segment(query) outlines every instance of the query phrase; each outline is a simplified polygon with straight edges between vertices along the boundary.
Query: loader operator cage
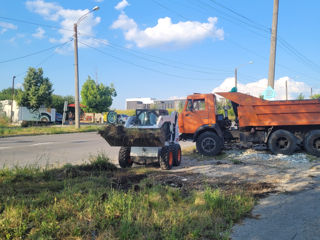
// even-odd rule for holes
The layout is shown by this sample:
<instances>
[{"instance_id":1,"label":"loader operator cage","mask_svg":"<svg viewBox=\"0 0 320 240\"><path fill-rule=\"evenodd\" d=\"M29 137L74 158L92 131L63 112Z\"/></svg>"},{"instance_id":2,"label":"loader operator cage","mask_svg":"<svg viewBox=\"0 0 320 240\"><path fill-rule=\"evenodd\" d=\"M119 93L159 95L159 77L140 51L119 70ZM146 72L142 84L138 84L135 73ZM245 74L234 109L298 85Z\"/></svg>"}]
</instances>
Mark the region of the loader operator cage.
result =
<instances>
[{"instance_id":1,"label":"loader operator cage","mask_svg":"<svg viewBox=\"0 0 320 240\"><path fill-rule=\"evenodd\" d=\"M161 110L151 109L153 110L147 109L137 109L136 112L136 125L143 126L149 126L156 125L159 116L168 115L169 115L167 110Z\"/></svg>"}]
</instances>

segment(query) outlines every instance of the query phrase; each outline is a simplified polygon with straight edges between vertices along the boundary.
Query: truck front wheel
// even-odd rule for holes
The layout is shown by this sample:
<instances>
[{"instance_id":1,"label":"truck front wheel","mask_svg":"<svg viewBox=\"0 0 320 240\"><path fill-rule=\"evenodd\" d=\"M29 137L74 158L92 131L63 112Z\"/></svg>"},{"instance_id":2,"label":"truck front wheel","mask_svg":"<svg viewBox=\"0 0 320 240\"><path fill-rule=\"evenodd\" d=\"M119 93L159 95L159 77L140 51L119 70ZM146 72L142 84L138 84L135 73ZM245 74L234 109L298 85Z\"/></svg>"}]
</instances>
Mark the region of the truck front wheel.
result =
<instances>
[{"instance_id":1,"label":"truck front wheel","mask_svg":"<svg viewBox=\"0 0 320 240\"><path fill-rule=\"evenodd\" d=\"M221 152L223 145L223 141L216 133L212 132L204 132L197 138L196 142L196 146L199 153L206 156L213 156L217 155Z\"/></svg>"},{"instance_id":2,"label":"truck front wheel","mask_svg":"<svg viewBox=\"0 0 320 240\"><path fill-rule=\"evenodd\" d=\"M118 157L120 167L122 168L126 168L131 167L133 163L130 157L130 153L131 149L130 147L121 147L119 153L119 159Z\"/></svg>"},{"instance_id":3,"label":"truck front wheel","mask_svg":"<svg viewBox=\"0 0 320 240\"><path fill-rule=\"evenodd\" d=\"M314 155L320 157L320 130L311 130L306 136L304 140L304 147L307 152L312 155Z\"/></svg>"},{"instance_id":4,"label":"truck front wheel","mask_svg":"<svg viewBox=\"0 0 320 240\"><path fill-rule=\"evenodd\" d=\"M272 133L268 141L268 146L272 153L276 154L280 154L291 155L296 149L297 144L296 141L296 137L290 132L289 131L280 129Z\"/></svg>"}]
</instances>

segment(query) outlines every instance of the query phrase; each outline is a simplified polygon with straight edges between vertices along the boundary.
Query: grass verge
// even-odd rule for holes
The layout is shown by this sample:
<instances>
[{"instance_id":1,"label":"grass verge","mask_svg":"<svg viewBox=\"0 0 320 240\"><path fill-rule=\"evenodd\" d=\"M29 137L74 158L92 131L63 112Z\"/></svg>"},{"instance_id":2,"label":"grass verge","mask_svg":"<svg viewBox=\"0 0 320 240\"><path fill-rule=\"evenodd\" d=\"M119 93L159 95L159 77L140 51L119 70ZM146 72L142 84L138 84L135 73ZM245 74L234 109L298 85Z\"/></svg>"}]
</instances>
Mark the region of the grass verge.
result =
<instances>
[{"instance_id":1,"label":"grass verge","mask_svg":"<svg viewBox=\"0 0 320 240\"><path fill-rule=\"evenodd\" d=\"M89 163L77 166L67 165L61 168L53 169L43 169L31 167L0 170L0 239L228 239L231 226L250 211L254 204L254 197L241 191L225 192L221 190L207 186L200 190L177 188L162 184L153 177L158 172L142 171L138 168L127 170L116 169L105 156L100 154Z\"/></svg>"},{"instance_id":2,"label":"grass verge","mask_svg":"<svg viewBox=\"0 0 320 240\"><path fill-rule=\"evenodd\" d=\"M67 133L86 132L90 132L99 130L102 127L100 126L91 125L87 126L83 126L82 125L80 129L77 129L73 126L49 126L43 127L39 126L29 127L13 127L0 125L0 137L14 136L19 135L30 135L51 134L58 134Z\"/></svg>"}]
</instances>

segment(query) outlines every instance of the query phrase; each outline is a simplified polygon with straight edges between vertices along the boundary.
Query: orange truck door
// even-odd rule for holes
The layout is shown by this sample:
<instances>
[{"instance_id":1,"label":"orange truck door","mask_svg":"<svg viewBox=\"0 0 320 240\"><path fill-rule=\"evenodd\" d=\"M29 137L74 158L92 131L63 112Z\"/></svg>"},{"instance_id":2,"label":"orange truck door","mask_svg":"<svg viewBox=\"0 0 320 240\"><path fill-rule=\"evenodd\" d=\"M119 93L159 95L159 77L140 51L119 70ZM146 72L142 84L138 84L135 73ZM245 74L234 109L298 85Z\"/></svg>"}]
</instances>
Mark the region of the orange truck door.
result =
<instances>
[{"instance_id":1,"label":"orange truck door","mask_svg":"<svg viewBox=\"0 0 320 240\"><path fill-rule=\"evenodd\" d=\"M197 129L203 125L209 124L209 118L208 107L205 101L205 97L201 98L190 99L186 100L188 101L184 111L181 114L181 119L183 123L182 125L182 129L179 131L182 133L188 133L192 134L196 132Z\"/></svg>"}]
</instances>

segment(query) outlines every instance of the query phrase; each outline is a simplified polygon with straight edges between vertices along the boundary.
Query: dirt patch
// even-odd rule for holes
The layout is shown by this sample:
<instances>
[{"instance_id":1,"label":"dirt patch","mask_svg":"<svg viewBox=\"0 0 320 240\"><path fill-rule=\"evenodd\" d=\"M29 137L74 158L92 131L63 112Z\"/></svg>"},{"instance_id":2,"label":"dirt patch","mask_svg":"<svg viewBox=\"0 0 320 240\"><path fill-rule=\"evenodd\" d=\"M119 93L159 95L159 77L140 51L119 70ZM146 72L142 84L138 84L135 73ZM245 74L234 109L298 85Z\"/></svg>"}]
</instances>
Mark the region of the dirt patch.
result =
<instances>
[{"instance_id":1,"label":"dirt patch","mask_svg":"<svg viewBox=\"0 0 320 240\"><path fill-rule=\"evenodd\" d=\"M125 171L121 171L113 176L111 179L111 184L112 188L113 188L126 191L132 188L132 186L135 190L139 190L138 184L144 179L148 177L147 174L137 174L133 172Z\"/></svg>"},{"instance_id":2,"label":"dirt patch","mask_svg":"<svg viewBox=\"0 0 320 240\"><path fill-rule=\"evenodd\" d=\"M214 157L208 157L196 156L194 150L187 149L183 158L181 166L172 170L176 172L190 172L200 174L208 178L209 184L215 184L222 188L228 188L228 184L232 187L237 187L237 185L242 188L252 192L257 195L275 191L279 192L298 191L303 189L314 183L314 179L320 175L320 159L303 153L297 153L291 156L283 155L274 155L267 151L258 151L250 149L246 150L226 150L221 155Z\"/></svg>"},{"instance_id":3,"label":"dirt patch","mask_svg":"<svg viewBox=\"0 0 320 240\"><path fill-rule=\"evenodd\" d=\"M217 188L228 193L243 191L254 196L254 197L259 198L267 196L269 193L273 193L276 191L274 185L270 183L264 182L249 183L244 181L238 181L237 179L223 178L215 178L209 177L203 174L196 173L185 171L177 172L173 172L159 171L148 175L153 181L155 183L172 187L178 188L186 193L190 192L194 190L198 190L202 191L209 187Z\"/></svg>"}]
</instances>

